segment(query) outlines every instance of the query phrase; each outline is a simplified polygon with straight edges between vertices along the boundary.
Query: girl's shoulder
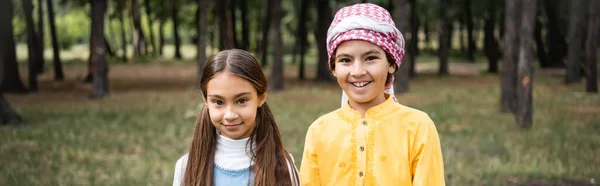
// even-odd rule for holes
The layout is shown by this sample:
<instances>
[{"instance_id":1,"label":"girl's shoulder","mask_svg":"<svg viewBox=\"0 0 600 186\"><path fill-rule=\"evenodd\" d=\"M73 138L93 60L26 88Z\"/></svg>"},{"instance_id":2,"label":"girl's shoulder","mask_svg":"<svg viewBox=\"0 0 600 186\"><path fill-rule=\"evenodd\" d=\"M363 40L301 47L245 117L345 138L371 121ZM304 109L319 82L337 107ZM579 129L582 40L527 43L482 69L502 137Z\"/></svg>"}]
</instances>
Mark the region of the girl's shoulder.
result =
<instances>
[{"instance_id":1,"label":"girl's shoulder","mask_svg":"<svg viewBox=\"0 0 600 186\"><path fill-rule=\"evenodd\" d=\"M187 153L177 160L175 167L174 173L173 186L177 186L181 185L187 164L189 156L189 154Z\"/></svg>"}]
</instances>

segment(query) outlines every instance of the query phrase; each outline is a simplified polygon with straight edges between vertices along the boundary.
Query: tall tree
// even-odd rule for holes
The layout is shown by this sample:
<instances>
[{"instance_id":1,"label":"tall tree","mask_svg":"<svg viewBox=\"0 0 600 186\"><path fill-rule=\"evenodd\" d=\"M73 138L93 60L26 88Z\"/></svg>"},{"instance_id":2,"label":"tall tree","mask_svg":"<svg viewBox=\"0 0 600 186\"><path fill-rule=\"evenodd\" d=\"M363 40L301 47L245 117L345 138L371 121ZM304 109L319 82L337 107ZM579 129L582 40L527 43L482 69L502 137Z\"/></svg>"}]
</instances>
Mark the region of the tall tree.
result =
<instances>
[{"instance_id":1,"label":"tall tree","mask_svg":"<svg viewBox=\"0 0 600 186\"><path fill-rule=\"evenodd\" d=\"M598 40L600 17L600 1L595 0L591 0L589 11L588 26L587 36L586 43L586 76L586 92L598 92L597 58L596 54L598 46Z\"/></svg>"},{"instance_id":2,"label":"tall tree","mask_svg":"<svg viewBox=\"0 0 600 186\"><path fill-rule=\"evenodd\" d=\"M33 7L32 0L23 0L22 5L24 10L26 21L27 32L28 54L29 76L28 74L29 90L31 91L38 92L38 85L37 76L40 71L40 64L42 64L42 58L43 53L40 49L38 38L39 35L37 33L34 24L33 15L32 17L33 11Z\"/></svg>"},{"instance_id":3,"label":"tall tree","mask_svg":"<svg viewBox=\"0 0 600 186\"><path fill-rule=\"evenodd\" d=\"M206 10L207 4L207 0L196 0L197 6L197 23L196 25L198 34L197 47L197 72L198 76L196 86L199 89L201 85L200 81L203 74L203 70L205 65L206 57L206 17L207 15Z\"/></svg>"},{"instance_id":4,"label":"tall tree","mask_svg":"<svg viewBox=\"0 0 600 186\"><path fill-rule=\"evenodd\" d=\"M271 20L272 18L270 16L273 8L271 6L272 3L267 3L267 5L265 11L262 27L263 27L261 40L259 50L261 54L261 61L262 61L261 65L264 67L268 64L268 60L267 56L268 50L268 38L270 29L269 28L270 23L271 25Z\"/></svg>"},{"instance_id":5,"label":"tall tree","mask_svg":"<svg viewBox=\"0 0 600 186\"><path fill-rule=\"evenodd\" d=\"M154 13L153 15L151 10L154 8L151 5L149 0L144 0L144 4L147 17L148 24L149 28L149 38L148 43L150 43L152 50L153 53L156 53L156 48L154 36Z\"/></svg>"},{"instance_id":6,"label":"tall tree","mask_svg":"<svg viewBox=\"0 0 600 186\"><path fill-rule=\"evenodd\" d=\"M50 29L52 46L53 50L53 60L55 79L59 81L64 79L64 76L62 64L60 57L60 47L59 47L57 35L56 30L55 19L54 15L53 2L52 0L46 0L48 17Z\"/></svg>"},{"instance_id":7,"label":"tall tree","mask_svg":"<svg viewBox=\"0 0 600 186\"><path fill-rule=\"evenodd\" d=\"M496 15L496 6L495 0L491 0L488 5L488 12L487 17L484 24L484 50L486 55L488 59L488 73L498 73L498 66L497 62L500 57L500 51L497 40L495 35Z\"/></svg>"},{"instance_id":8,"label":"tall tree","mask_svg":"<svg viewBox=\"0 0 600 186\"><path fill-rule=\"evenodd\" d=\"M468 50L468 59L470 62L474 62L475 60L474 54L476 49L474 37L473 38L474 25L472 12L471 5L471 0L465 0L465 5L466 15L465 19L466 19L467 32Z\"/></svg>"},{"instance_id":9,"label":"tall tree","mask_svg":"<svg viewBox=\"0 0 600 186\"><path fill-rule=\"evenodd\" d=\"M45 62L44 55L44 50L45 46L44 41L44 21L43 0L37 0L37 11L38 15L37 24L38 22L37 34L39 51L41 52L38 65L38 74L42 74L44 71Z\"/></svg>"},{"instance_id":10,"label":"tall tree","mask_svg":"<svg viewBox=\"0 0 600 186\"><path fill-rule=\"evenodd\" d=\"M3 87L4 82L5 78L6 66L10 63L14 63L15 66L16 64L12 25L12 1L0 1L0 24L10 28L0 29L0 87ZM10 106L3 96L3 92L4 91L0 90L0 125L12 123L18 123L23 122L21 118Z\"/></svg>"},{"instance_id":11,"label":"tall tree","mask_svg":"<svg viewBox=\"0 0 600 186\"><path fill-rule=\"evenodd\" d=\"M93 66L92 90L89 98L96 99L102 98L108 95L108 89L109 85L108 78L108 67L106 59L106 48L104 32L104 26L105 16L107 8L107 0L91 0L91 41L90 39L91 47L91 59Z\"/></svg>"},{"instance_id":12,"label":"tall tree","mask_svg":"<svg viewBox=\"0 0 600 186\"><path fill-rule=\"evenodd\" d=\"M502 67L501 90L501 112L511 112L516 113L517 109L517 95L516 91L517 83L517 69L519 42L519 33L522 5L520 0L505 0L505 14L504 49Z\"/></svg>"},{"instance_id":13,"label":"tall tree","mask_svg":"<svg viewBox=\"0 0 600 186\"><path fill-rule=\"evenodd\" d=\"M540 65L540 66L544 67L548 66L548 61L546 58L546 54L545 47L542 34L544 25L543 24L541 20L542 16L540 15L541 9L538 9L538 15L536 16L535 23L534 34L536 47L536 51Z\"/></svg>"},{"instance_id":14,"label":"tall tree","mask_svg":"<svg viewBox=\"0 0 600 186\"><path fill-rule=\"evenodd\" d=\"M329 71L327 66L329 61L327 52L326 43L326 37L328 28L331 23L333 19L329 2L329 0L316 0L317 14L317 18L318 16L315 32L314 32L317 44L318 55L317 68L317 74L316 79L317 81L330 80L332 79Z\"/></svg>"},{"instance_id":15,"label":"tall tree","mask_svg":"<svg viewBox=\"0 0 600 186\"><path fill-rule=\"evenodd\" d=\"M230 8L229 9L230 0L222 0L218 3L219 13L219 17L221 22L220 27L221 25L221 38L224 42L225 40L225 46L221 46L220 49L225 49L236 48L235 41L235 35L233 23L233 15Z\"/></svg>"},{"instance_id":16,"label":"tall tree","mask_svg":"<svg viewBox=\"0 0 600 186\"><path fill-rule=\"evenodd\" d=\"M587 4L584 3L584 0L572 0L571 3L571 9L569 26L568 41L568 57L566 65L567 69L564 81L566 85L578 82L581 80L580 69L581 71L581 60L582 52L583 44L582 46L584 30L583 29L584 20L586 9Z\"/></svg>"},{"instance_id":17,"label":"tall tree","mask_svg":"<svg viewBox=\"0 0 600 186\"><path fill-rule=\"evenodd\" d=\"M298 25L298 29L297 40L299 48L300 61L298 75L299 79L305 79L305 55L308 43L307 36L308 35L307 30L308 12L309 1L301 1Z\"/></svg>"},{"instance_id":18,"label":"tall tree","mask_svg":"<svg viewBox=\"0 0 600 186\"><path fill-rule=\"evenodd\" d=\"M543 0L544 9L547 17L547 24L546 45L548 49L548 62L546 65L542 64L542 68L551 67L565 67L564 59L567 53L567 44L565 38L565 31L563 28L569 27L561 21L559 16L563 14L563 11L557 9L561 6L561 3L566 3L569 1L553 0Z\"/></svg>"},{"instance_id":19,"label":"tall tree","mask_svg":"<svg viewBox=\"0 0 600 186\"><path fill-rule=\"evenodd\" d=\"M122 53L123 51L122 59L123 61L127 61L127 54L128 56L127 47L127 41L125 27L125 21L124 23L125 15L125 1L118 1L117 3L117 7L119 14L119 18L118 18L121 25L121 43Z\"/></svg>"},{"instance_id":20,"label":"tall tree","mask_svg":"<svg viewBox=\"0 0 600 186\"><path fill-rule=\"evenodd\" d=\"M410 63L405 63L406 60L403 60L402 64L395 74L394 89L394 93L404 93L409 91L410 89L409 79L410 79L409 75ZM406 6L406 0L398 0L395 5L393 11L393 15L394 21L399 31L403 33L407 30L407 24L406 11L402 8Z\"/></svg>"},{"instance_id":21,"label":"tall tree","mask_svg":"<svg viewBox=\"0 0 600 186\"><path fill-rule=\"evenodd\" d=\"M164 28L165 20L162 20L162 18L159 22L159 36L158 43L159 41L158 50L159 56L162 56L163 54L163 48L165 39L164 38Z\"/></svg>"},{"instance_id":22,"label":"tall tree","mask_svg":"<svg viewBox=\"0 0 600 186\"><path fill-rule=\"evenodd\" d=\"M410 40L410 44L407 51L408 51L409 65L408 64L409 70L409 76L411 77L415 77L416 75L416 57L418 50L418 32L419 24L418 9L417 4L419 3L415 0L409 0L410 6L411 6L410 21L411 34Z\"/></svg>"},{"instance_id":23,"label":"tall tree","mask_svg":"<svg viewBox=\"0 0 600 186\"><path fill-rule=\"evenodd\" d=\"M250 46L249 39L249 30L248 11L248 3L246 0L242 0L238 3L241 15L242 33L242 40L240 48L245 50L249 50Z\"/></svg>"},{"instance_id":24,"label":"tall tree","mask_svg":"<svg viewBox=\"0 0 600 186\"><path fill-rule=\"evenodd\" d=\"M142 28L141 21L141 16L138 8L137 1L138 0L129 0L129 7L133 24L134 28L133 33L132 43L133 43L134 56L139 56L139 55L147 53L146 48L147 46L144 32Z\"/></svg>"},{"instance_id":25,"label":"tall tree","mask_svg":"<svg viewBox=\"0 0 600 186\"><path fill-rule=\"evenodd\" d=\"M24 86L21 80L16 57L15 43L14 39L12 22L13 16L13 6L12 1L0 1L0 23L4 28L0 30L0 65L2 65L0 69L0 92L26 92L27 90Z\"/></svg>"},{"instance_id":26,"label":"tall tree","mask_svg":"<svg viewBox=\"0 0 600 186\"><path fill-rule=\"evenodd\" d=\"M533 75L534 67L533 69L534 60L532 51L534 30L536 11L536 0L523 0L523 5L521 18L520 31L521 35L519 49L518 72L517 98L518 104L516 116L519 126L523 128L530 128L532 124L532 117L533 113L532 104L532 90Z\"/></svg>"},{"instance_id":27,"label":"tall tree","mask_svg":"<svg viewBox=\"0 0 600 186\"><path fill-rule=\"evenodd\" d=\"M440 76L445 76L449 75L448 68L448 56L450 44L451 32L450 21L448 20L447 9L451 3L450 4L450 0L440 0L439 9L439 14L440 18L439 23L440 28L439 35L439 47L438 52L440 63L438 72Z\"/></svg>"},{"instance_id":28,"label":"tall tree","mask_svg":"<svg viewBox=\"0 0 600 186\"><path fill-rule=\"evenodd\" d=\"M179 26L178 11L179 5L178 0L171 0L171 13L173 24L173 31L175 43L175 57L176 59L180 59L182 58L180 50L180 41L178 28Z\"/></svg>"},{"instance_id":29,"label":"tall tree","mask_svg":"<svg viewBox=\"0 0 600 186\"><path fill-rule=\"evenodd\" d=\"M272 25L271 29L273 29L272 40L274 44L273 47L274 52L273 59L273 63L271 77L271 90L276 91L282 91L284 88L283 60L283 44L281 30L281 21L283 17L283 11L281 7L281 0L269 0L270 5L273 9L271 17L272 17Z\"/></svg>"}]
</instances>

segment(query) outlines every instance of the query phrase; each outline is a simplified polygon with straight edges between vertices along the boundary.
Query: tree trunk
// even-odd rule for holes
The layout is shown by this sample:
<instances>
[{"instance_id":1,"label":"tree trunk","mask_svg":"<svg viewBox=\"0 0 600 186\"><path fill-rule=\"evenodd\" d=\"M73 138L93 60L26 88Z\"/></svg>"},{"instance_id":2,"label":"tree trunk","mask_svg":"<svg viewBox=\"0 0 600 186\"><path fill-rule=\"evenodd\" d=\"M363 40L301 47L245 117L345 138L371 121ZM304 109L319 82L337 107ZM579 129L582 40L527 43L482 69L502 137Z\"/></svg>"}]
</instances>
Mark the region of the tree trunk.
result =
<instances>
[{"instance_id":1,"label":"tree trunk","mask_svg":"<svg viewBox=\"0 0 600 186\"><path fill-rule=\"evenodd\" d=\"M301 80L305 79L305 56L308 43L307 38L307 28L306 23L308 20L308 11L309 1L301 1L299 18L298 25L298 33L299 51L300 58L298 76Z\"/></svg>"},{"instance_id":2,"label":"tree trunk","mask_svg":"<svg viewBox=\"0 0 600 186\"><path fill-rule=\"evenodd\" d=\"M473 36L474 25L472 13L471 8L471 2L470 0L466 0L465 6L466 12L466 20L467 30L468 50L468 60L471 62L475 62L475 58L474 54L476 49L475 42Z\"/></svg>"},{"instance_id":3,"label":"tree trunk","mask_svg":"<svg viewBox=\"0 0 600 186\"><path fill-rule=\"evenodd\" d=\"M240 44L240 42L237 35L238 33L237 25L237 21L236 4L239 3L235 0L228 0L229 2L229 6L227 10L228 19L230 24L229 24L231 32L229 33L231 38L230 39L233 44L234 47L232 48L239 48Z\"/></svg>"},{"instance_id":4,"label":"tree trunk","mask_svg":"<svg viewBox=\"0 0 600 186\"><path fill-rule=\"evenodd\" d=\"M222 24L220 24L223 30L221 37L225 41L225 45L220 49L227 49L236 48L235 41L235 33L233 24L232 19L233 21L233 15L229 8L230 0L220 0L222 1L218 4L220 11L220 19Z\"/></svg>"},{"instance_id":5,"label":"tree trunk","mask_svg":"<svg viewBox=\"0 0 600 186\"><path fill-rule=\"evenodd\" d=\"M591 0L589 12L588 29L586 43L586 73L587 71L586 78L586 92L591 92L597 93L598 91L597 59L596 54L598 46L597 41L598 43L598 25L600 21L600 2L596 0Z\"/></svg>"},{"instance_id":6,"label":"tree trunk","mask_svg":"<svg viewBox=\"0 0 600 186\"><path fill-rule=\"evenodd\" d=\"M325 81L332 80L328 67L328 61L329 61L327 52L326 43L326 37L328 28L333 18L331 13L331 9L329 4L329 0L317 0L317 26L315 30L315 36L317 44L318 54L317 68L317 72L316 81Z\"/></svg>"},{"instance_id":7,"label":"tree trunk","mask_svg":"<svg viewBox=\"0 0 600 186\"><path fill-rule=\"evenodd\" d=\"M0 92L26 92L27 90L24 86L21 80L16 57L15 43L14 39L12 22L13 18L13 6L12 1L0 1L0 25L4 25L4 29L0 29L0 65L2 65L0 69Z\"/></svg>"},{"instance_id":8,"label":"tree trunk","mask_svg":"<svg viewBox=\"0 0 600 186\"><path fill-rule=\"evenodd\" d=\"M45 47L44 40L44 21L43 0L37 0L38 25L37 34L39 49L37 50L41 52L39 56L40 56L38 67L38 74L42 74L45 70L45 66L44 51Z\"/></svg>"},{"instance_id":9,"label":"tree trunk","mask_svg":"<svg viewBox=\"0 0 600 186\"><path fill-rule=\"evenodd\" d=\"M579 82L581 79L580 71L581 67L582 44L583 40L583 25L584 21L585 11L586 4L584 4L584 0L572 0L571 3L571 10L569 26L568 47L568 59L566 64L567 68L565 77L564 82L567 85Z\"/></svg>"},{"instance_id":10,"label":"tree trunk","mask_svg":"<svg viewBox=\"0 0 600 186\"><path fill-rule=\"evenodd\" d=\"M517 85L517 69L519 42L520 28L520 14L522 6L521 1L517 0L505 0L506 5L505 12L504 50L502 66L501 93L501 112L511 112L516 113L517 109L517 95L516 91Z\"/></svg>"},{"instance_id":11,"label":"tree trunk","mask_svg":"<svg viewBox=\"0 0 600 186\"><path fill-rule=\"evenodd\" d=\"M92 88L90 96L91 99L100 99L108 95L108 66L106 60L106 48L104 34L104 25L105 15L107 8L107 0L92 0L91 4L92 6L92 10L91 31L92 29L91 38L91 60L94 65Z\"/></svg>"},{"instance_id":12,"label":"tree trunk","mask_svg":"<svg viewBox=\"0 0 600 186\"><path fill-rule=\"evenodd\" d=\"M399 94L408 92L410 90L409 75L409 71L411 64L406 62L405 64L404 59L402 64L395 74L394 88L394 92ZM400 32L404 33L407 29L407 21L406 12L404 8L402 8L406 6L406 0L398 0L394 7L396 7L393 11L393 16L397 27Z\"/></svg>"},{"instance_id":13,"label":"tree trunk","mask_svg":"<svg viewBox=\"0 0 600 186\"><path fill-rule=\"evenodd\" d=\"M431 34L429 26L429 22L425 22L423 25L423 29L425 38L424 37L425 44L424 46L426 51L429 51L427 50L432 49L431 44ZM427 20L426 18L425 20Z\"/></svg>"},{"instance_id":14,"label":"tree trunk","mask_svg":"<svg viewBox=\"0 0 600 186\"><path fill-rule=\"evenodd\" d=\"M416 57L418 50L418 31L419 23L417 4L416 0L410 0L411 7L410 22L411 33L410 44L408 49L409 67L409 77L412 77L411 78L416 76Z\"/></svg>"},{"instance_id":15,"label":"tree trunk","mask_svg":"<svg viewBox=\"0 0 600 186\"><path fill-rule=\"evenodd\" d=\"M125 17L125 1L116 2L118 3L118 8L120 12L119 20L121 25L121 46L123 54L122 59L122 60L126 62L128 59L127 45L127 41L125 27L124 21Z\"/></svg>"},{"instance_id":16,"label":"tree trunk","mask_svg":"<svg viewBox=\"0 0 600 186\"><path fill-rule=\"evenodd\" d=\"M536 47L539 62L541 67L544 68L550 66L546 57L545 45L544 45L542 33L543 27L542 23L540 19L541 15L537 16L536 15L535 24L535 32L534 30Z\"/></svg>"},{"instance_id":17,"label":"tree trunk","mask_svg":"<svg viewBox=\"0 0 600 186\"><path fill-rule=\"evenodd\" d=\"M200 81L202 77L206 59L206 17L207 15L206 10L207 4L207 0L196 0L197 6L198 15L197 24L198 39L197 42L197 71L198 77L196 82L196 88L201 88L201 83Z\"/></svg>"},{"instance_id":18,"label":"tree trunk","mask_svg":"<svg viewBox=\"0 0 600 186\"><path fill-rule=\"evenodd\" d=\"M440 28L439 35L439 52L438 52L440 63L439 68L439 72L438 72L440 76L445 76L449 75L448 68L448 55L449 51L451 34L449 25L450 25L446 11L449 4L450 6L450 0L440 0L439 14L440 18L439 24Z\"/></svg>"},{"instance_id":19,"label":"tree trunk","mask_svg":"<svg viewBox=\"0 0 600 186\"><path fill-rule=\"evenodd\" d=\"M175 58L178 59L182 59L181 53L180 50L180 40L178 30L179 23L178 16L178 0L171 0L171 12L173 24L173 31L175 43Z\"/></svg>"},{"instance_id":20,"label":"tree trunk","mask_svg":"<svg viewBox=\"0 0 600 186\"><path fill-rule=\"evenodd\" d=\"M147 43L150 43L152 50L152 51L155 55L156 51L156 48L154 36L154 31L153 27L154 23L154 19L151 15L151 11L150 10L154 8L150 6L149 0L144 0L146 13L148 22L149 30L149 42Z\"/></svg>"},{"instance_id":21,"label":"tree trunk","mask_svg":"<svg viewBox=\"0 0 600 186\"><path fill-rule=\"evenodd\" d=\"M53 50L53 61L55 76L55 80L56 80L60 81L64 79L64 76L62 64L60 57L60 48L58 44L55 21L53 6L53 4L52 0L47 0L47 10L48 16L51 35L52 46Z\"/></svg>"},{"instance_id":22,"label":"tree trunk","mask_svg":"<svg viewBox=\"0 0 600 186\"><path fill-rule=\"evenodd\" d=\"M242 40L240 48L244 50L249 50L250 46L249 39L249 21L247 15L248 17L248 4L246 0L242 0L238 3L241 14L242 33L241 38L242 36Z\"/></svg>"},{"instance_id":23,"label":"tree trunk","mask_svg":"<svg viewBox=\"0 0 600 186\"><path fill-rule=\"evenodd\" d=\"M466 36L464 33L466 22L465 24L466 16L463 15L462 17L461 15L458 33L459 37L460 53L462 54L467 53L466 45L465 45L467 38L464 37Z\"/></svg>"},{"instance_id":24,"label":"tree trunk","mask_svg":"<svg viewBox=\"0 0 600 186\"><path fill-rule=\"evenodd\" d=\"M523 4L520 33L521 34L519 50L518 71L518 75L517 98L518 104L516 118L520 127L525 128L530 128L532 124L532 117L533 113L532 106L532 94L533 70L534 72L533 66L534 62L532 49L533 43L533 38L535 21L536 13L536 0L523 0Z\"/></svg>"},{"instance_id":25,"label":"tree trunk","mask_svg":"<svg viewBox=\"0 0 600 186\"><path fill-rule=\"evenodd\" d=\"M3 125L13 123L22 123L23 121L19 115L13 110L3 96L3 92L0 90L0 125ZM15 55L13 50L13 54L9 54L7 48L14 47L13 43L11 47L9 44L11 42L7 42L8 36L12 35L12 30L1 29L0 34L0 87L2 86L4 78L4 70L5 64L8 60L5 60L7 55ZM9 22L12 15L12 3L9 1L5 2L0 2L1 7L5 7L11 11L1 11L4 12L0 14L0 25L11 25L12 28L12 22Z\"/></svg>"},{"instance_id":26,"label":"tree trunk","mask_svg":"<svg viewBox=\"0 0 600 186\"><path fill-rule=\"evenodd\" d=\"M134 28L132 41L133 43L134 56L138 56L147 53L146 48L146 41L144 32L142 28L141 21L141 17L137 4L137 0L129 0L130 4L130 10L131 16L133 23Z\"/></svg>"},{"instance_id":27,"label":"tree trunk","mask_svg":"<svg viewBox=\"0 0 600 186\"><path fill-rule=\"evenodd\" d=\"M273 22L272 25L273 32L272 36L272 40L274 43L273 47L274 51L273 62L273 66L271 76L271 87L270 85L272 91L280 91L284 90L284 85L283 62L283 44L281 30L281 21L283 13L281 6L281 0L269 0L273 9L271 17Z\"/></svg>"},{"instance_id":28,"label":"tree trunk","mask_svg":"<svg viewBox=\"0 0 600 186\"><path fill-rule=\"evenodd\" d=\"M28 54L29 76L28 74L29 90L37 93L38 89L37 75L39 74L40 70L39 64L41 64L41 57L42 53L39 47L38 35L36 32L35 28L32 13L33 15L33 7L32 0L23 0L22 4L25 14L28 39L27 38L28 48Z\"/></svg>"},{"instance_id":29,"label":"tree trunk","mask_svg":"<svg viewBox=\"0 0 600 186\"><path fill-rule=\"evenodd\" d=\"M260 48L261 58L262 64L261 62L262 67L266 67L268 63L268 59L267 55L268 51L268 43L269 30L270 32L269 26L271 22L271 18L270 16L273 8L271 6L270 0L267 0L268 3L266 7L266 12L264 15L263 23L263 27L261 41Z\"/></svg>"},{"instance_id":30,"label":"tree trunk","mask_svg":"<svg viewBox=\"0 0 600 186\"><path fill-rule=\"evenodd\" d=\"M543 2L545 11L547 16L547 33L546 37L548 52L548 57L549 67L564 67L565 65L564 59L567 53L567 44L565 40L565 32L560 28L565 28L568 26L562 23L561 25L561 21L556 14L565 13L556 10L559 3L557 0L544 0Z\"/></svg>"},{"instance_id":31,"label":"tree trunk","mask_svg":"<svg viewBox=\"0 0 600 186\"><path fill-rule=\"evenodd\" d=\"M488 16L485 21L484 28L485 35L484 36L484 48L486 55L488 59L488 73L498 73L498 64L497 62L500 57L500 51L497 40L494 33L495 29L496 20L495 18L496 14L495 5L495 0L492 0L488 7Z\"/></svg>"},{"instance_id":32,"label":"tree trunk","mask_svg":"<svg viewBox=\"0 0 600 186\"><path fill-rule=\"evenodd\" d=\"M165 21L164 20L160 20L159 27L159 43L158 50L159 56L162 56L163 54L164 38L164 25Z\"/></svg>"}]
</instances>

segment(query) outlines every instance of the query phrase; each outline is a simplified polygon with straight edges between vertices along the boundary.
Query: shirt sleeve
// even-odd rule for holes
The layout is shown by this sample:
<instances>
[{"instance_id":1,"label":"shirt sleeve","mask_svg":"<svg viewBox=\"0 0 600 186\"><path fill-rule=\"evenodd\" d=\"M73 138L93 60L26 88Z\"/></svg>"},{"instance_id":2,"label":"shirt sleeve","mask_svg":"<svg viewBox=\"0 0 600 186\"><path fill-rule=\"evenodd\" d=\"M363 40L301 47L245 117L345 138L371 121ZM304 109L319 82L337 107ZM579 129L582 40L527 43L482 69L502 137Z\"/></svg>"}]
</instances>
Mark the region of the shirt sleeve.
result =
<instances>
[{"instance_id":1,"label":"shirt sleeve","mask_svg":"<svg viewBox=\"0 0 600 186\"><path fill-rule=\"evenodd\" d=\"M301 164L300 174L301 180L303 186L316 186L320 185L320 177L318 163L317 153L315 149L316 147L316 140L314 128L314 124L309 127L306 137L304 147L303 158Z\"/></svg>"},{"instance_id":2,"label":"shirt sleeve","mask_svg":"<svg viewBox=\"0 0 600 186\"><path fill-rule=\"evenodd\" d=\"M180 186L183 184L181 184L187 163L188 159L188 154L186 154L177 161L175 167L174 173L173 186Z\"/></svg>"},{"instance_id":3,"label":"shirt sleeve","mask_svg":"<svg viewBox=\"0 0 600 186\"><path fill-rule=\"evenodd\" d=\"M443 160L440 142L438 134L432 119L427 118L419 127L417 137L411 150L416 153L413 159L411 170L413 174L413 185L418 186L441 186L445 185Z\"/></svg>"}]
</instances>

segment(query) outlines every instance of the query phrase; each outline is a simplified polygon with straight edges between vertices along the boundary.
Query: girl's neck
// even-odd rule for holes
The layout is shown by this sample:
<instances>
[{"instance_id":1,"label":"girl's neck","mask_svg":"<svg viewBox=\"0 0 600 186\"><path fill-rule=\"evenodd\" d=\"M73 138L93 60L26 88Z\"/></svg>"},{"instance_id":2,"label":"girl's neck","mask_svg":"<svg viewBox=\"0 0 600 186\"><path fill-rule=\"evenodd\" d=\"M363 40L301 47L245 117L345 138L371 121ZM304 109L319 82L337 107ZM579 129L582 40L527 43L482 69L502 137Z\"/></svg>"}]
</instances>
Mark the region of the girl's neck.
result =
<instances>
[{"instance_id":1,"label":"girl's neck","mask_svg":"<svg viewBox=\"0 0 600 186\"><path fill-rule=\"evenodd\" d=\"M382 93L382 94L367 102L361 102L363 103L356 102L351 99L350 98L348 102L350 107L355 110L359 112L361 116L361 118L365 118L365 113L366 115L367 110L382 103L386 101L386 100L389 96L388 94Z\"/></svg>"}]
</instances>

